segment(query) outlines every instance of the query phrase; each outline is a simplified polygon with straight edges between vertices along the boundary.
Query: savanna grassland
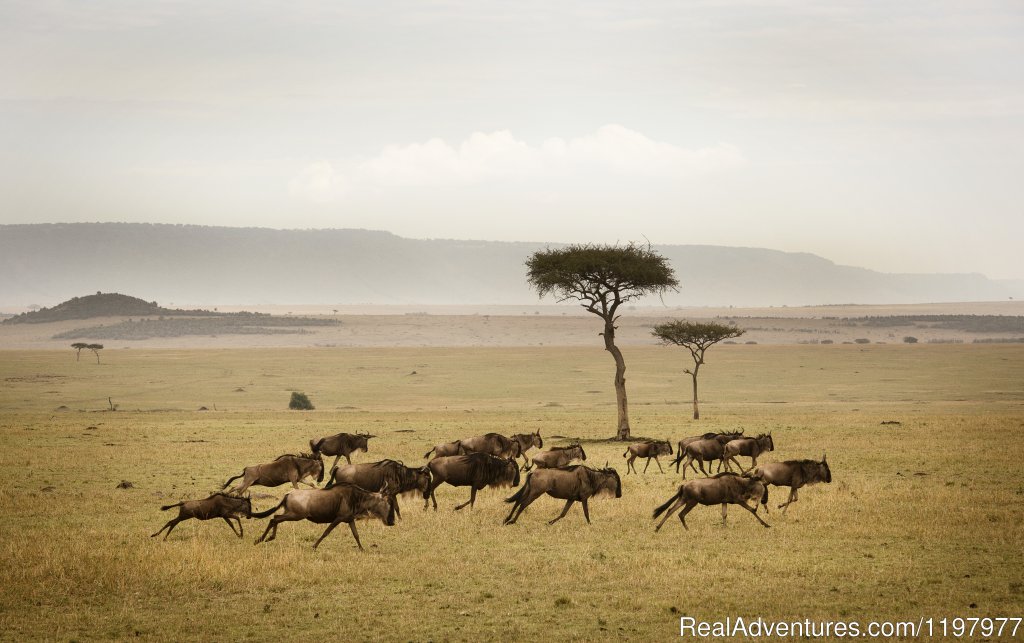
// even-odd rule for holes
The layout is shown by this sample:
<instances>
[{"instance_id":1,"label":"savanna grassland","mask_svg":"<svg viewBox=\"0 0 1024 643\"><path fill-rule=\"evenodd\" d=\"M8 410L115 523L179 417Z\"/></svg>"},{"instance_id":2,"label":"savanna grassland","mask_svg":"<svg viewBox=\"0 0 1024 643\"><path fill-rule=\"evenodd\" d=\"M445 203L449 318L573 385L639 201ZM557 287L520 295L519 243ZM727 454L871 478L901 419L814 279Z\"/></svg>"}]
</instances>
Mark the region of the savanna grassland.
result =
<instances>
[{"instance_id":1,"label":"savanna grassland","mask_svg":"<svg viewBox=\"0 0 1024 643\"><path fill-rule=\"evenodd\" d=\"M453 512L469 489L438 488L439 512L422 511L420 499L403 498L403 520L393 527L361 522L362 553L342 525L314 552L322 525L283 523L276 541L253 546L266 521L246 521L241 541L220 521L182 523L165 543L148 537L174 515L159 506L205 496L246 466L308 448L308 439L341 431L369 431L377 436L357 462L392 457L413 465L437 442L483 433L540 431L548 447L581 438L593 466L608 462L624 474L623 444L604 440L615 433L611 359L595 346L567 347L156 349L108 350L76 361L72 350L0 350L0 637L5 639L320 640L335 637L360 640L628 639L668 640L679 636L679 616L862 621L972 616L1024 616L1024 345L741 345L713 347L701 375L702 420L692 421L682 351L650 345L626 349L633 435L671 439L716 430L772 431L777 450L761 461L828 456L834 483L805 488L784 518L775 508L786 492L772 488L770 530L736 507L723 528L718 507L697 508L688 516L689 532L674 517L655 535L650 512L673 493L681 477L652 465L645 476L623 475L623 498L594 500L588 527L578 506L561 522L548 526L563 502L542 497L512 527L501 526L509 490L481 492L473 511ZM254 487L254 509L268 509L287 489ZM309 412L286 411L290 390L306 392L317 408Z\"/></svg>"}]
</instances>

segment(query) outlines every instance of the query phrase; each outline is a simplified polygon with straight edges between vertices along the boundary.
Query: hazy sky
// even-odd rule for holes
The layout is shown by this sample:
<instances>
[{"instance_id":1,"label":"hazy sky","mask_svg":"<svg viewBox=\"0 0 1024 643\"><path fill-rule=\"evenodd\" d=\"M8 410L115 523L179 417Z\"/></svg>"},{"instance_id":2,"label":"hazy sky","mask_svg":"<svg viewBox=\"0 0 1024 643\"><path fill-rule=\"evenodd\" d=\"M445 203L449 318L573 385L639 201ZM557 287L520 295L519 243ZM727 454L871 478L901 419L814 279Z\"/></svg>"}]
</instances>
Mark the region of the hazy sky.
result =
<instances>
[{"instance_id":1,"label":"hazy sky","mask_svg":"<svg viewBox=\"0 0 1024 643\"><path fill-rule=\"evenodd\" d=\"M422 2L0 1L0 222L133 221L289 228L372 228L417 238L611 242L648 239L657 244L717 244L812 252L841 263L892 272L980 272L994 278L1024 278L1024 4L1017 0L799 2L780 0L494 2L482 0Z\"/></svg>"}]
</instances>

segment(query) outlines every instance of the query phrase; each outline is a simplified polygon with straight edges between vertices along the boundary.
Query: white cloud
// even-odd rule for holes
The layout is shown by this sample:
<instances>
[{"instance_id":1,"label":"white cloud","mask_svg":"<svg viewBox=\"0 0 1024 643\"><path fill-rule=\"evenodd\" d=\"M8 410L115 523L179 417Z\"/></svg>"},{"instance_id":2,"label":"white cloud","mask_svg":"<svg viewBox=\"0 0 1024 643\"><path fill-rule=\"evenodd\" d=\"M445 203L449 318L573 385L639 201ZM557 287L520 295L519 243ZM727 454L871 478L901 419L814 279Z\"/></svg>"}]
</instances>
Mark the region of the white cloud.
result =
<instances>
[{"instance_id":1,"label":"white cloud","mask_svg":"<svg viewBox=\"0 0 1024 643\"><path fill-rule=\"evenodd\" d=\"M639 132L611 123L588 135L572 139L552 138L534 146L519 140L507 131L477 132L455 146L435 137L423 143L385 147L377 156L367 159L314 162L305 167L288 183L291 195L319 202L334 200L353 192L385 189L462 186L491 182L551 178L569 181L597 180L611 175L665 179L687 178L710 172L728 170L746 164L743 155L735 146L724 144L698 149L687 149L668 143L656 141Z\"/></svg>"}]
</instances>

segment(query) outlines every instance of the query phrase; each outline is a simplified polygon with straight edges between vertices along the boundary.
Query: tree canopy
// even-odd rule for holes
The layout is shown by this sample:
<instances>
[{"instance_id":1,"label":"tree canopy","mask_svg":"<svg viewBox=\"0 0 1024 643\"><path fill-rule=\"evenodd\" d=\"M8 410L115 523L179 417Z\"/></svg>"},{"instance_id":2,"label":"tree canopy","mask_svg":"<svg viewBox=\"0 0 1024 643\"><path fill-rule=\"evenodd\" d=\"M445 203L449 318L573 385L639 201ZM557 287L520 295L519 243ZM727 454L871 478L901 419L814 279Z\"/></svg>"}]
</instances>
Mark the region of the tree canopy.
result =
<instances>
[{"instance_id":1,"label":"tree canopy","mask_svg":"<svg viewBox=\"0 0 1024 643\"><path fill-rule=\"evenodd\" d=\"M677 287L678 282L667 259L654 252L650 247L631 243L624 246L615 246L591 244L580 244L535 252L526 263L528 270L528 280L541 296L552 294L560 301L578 299L588 311L604 316L614 313L616 308L624 302L649 294L660 294Z\"/></svg>"}]
</instances>

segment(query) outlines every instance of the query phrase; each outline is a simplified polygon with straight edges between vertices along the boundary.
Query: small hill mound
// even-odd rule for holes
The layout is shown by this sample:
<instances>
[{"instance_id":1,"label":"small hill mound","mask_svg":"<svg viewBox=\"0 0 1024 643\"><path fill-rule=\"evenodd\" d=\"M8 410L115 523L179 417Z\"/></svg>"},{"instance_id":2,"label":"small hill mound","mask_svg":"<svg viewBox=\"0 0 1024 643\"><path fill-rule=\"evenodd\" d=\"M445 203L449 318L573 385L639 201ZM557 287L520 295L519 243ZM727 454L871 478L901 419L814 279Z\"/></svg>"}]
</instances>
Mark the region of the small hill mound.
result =
<instances>
[{"instance_id":1,"label":"small hill mound","mask_svg":"<svg viewBox=\"0 0 1024 643\"><path fill-rule=\"evenodd\" d=\"M14 316L3 321L3 323L41 323L70 320L76 320L100 317L170 315L196 314L197 311L170 310L161 307L155 302L147 302L139 298L117 293L102 293L98 292L94 295L73 298L50 308L44 308Z\"/></svg>"}]
</instances>

